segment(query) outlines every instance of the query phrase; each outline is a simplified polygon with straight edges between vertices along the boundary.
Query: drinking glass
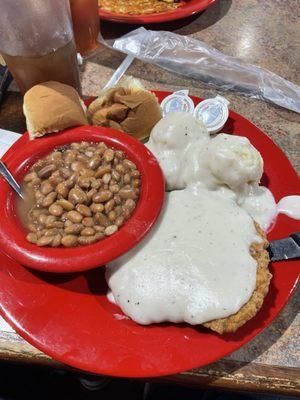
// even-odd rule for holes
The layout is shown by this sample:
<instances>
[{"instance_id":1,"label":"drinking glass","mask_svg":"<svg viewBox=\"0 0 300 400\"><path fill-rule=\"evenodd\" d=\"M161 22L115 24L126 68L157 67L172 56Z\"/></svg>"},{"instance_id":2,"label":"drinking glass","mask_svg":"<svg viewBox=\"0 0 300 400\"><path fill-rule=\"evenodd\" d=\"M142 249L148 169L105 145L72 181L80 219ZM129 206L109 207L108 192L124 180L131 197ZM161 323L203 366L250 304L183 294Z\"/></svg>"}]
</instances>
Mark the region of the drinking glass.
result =
<instances>
[{"instance_id":1,"label":"drinking glass","mask_svg":"<svg viewBox=\"0 0 300 400\"><path fill-rule=\"evenodd\" d=\"M80 92L80 85L76 50L72 25L69 0L1 0L0 25L0 51L22 94L36 84L51 80L57 81L71 85Z\"/></svg>"},{"instance_id":2,"label":"drinking glass","mask_svg":"<svg viewBox=\"0 0 300 400\"><path fill-rule=\"evenodd\" d=\"M77 51L83 56L89 55L95 51L99 46L99 44L97 40L99 32L99 23L98 4L98 0L70 0L71 11L76 45L77 47Z\"/></svg>"}]
</instances>

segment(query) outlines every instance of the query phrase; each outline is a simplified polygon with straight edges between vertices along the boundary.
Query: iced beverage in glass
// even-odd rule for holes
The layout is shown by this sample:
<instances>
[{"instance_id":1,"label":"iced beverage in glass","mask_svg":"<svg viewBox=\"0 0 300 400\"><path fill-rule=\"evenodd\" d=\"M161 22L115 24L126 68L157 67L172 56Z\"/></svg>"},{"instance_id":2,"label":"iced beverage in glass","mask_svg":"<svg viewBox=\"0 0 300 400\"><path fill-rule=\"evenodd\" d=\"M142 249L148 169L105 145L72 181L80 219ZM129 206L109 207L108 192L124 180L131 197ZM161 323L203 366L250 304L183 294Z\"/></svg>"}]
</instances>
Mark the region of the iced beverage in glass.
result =
<instances>
[{"instance_id":1,"label":"iced beverage in glass","mask_svg":"<svg viewBox=\"0 0 300 400\"><path fill-rule=\"evenodd\" d=\"M71 85L80 92L80 84L78 71L77 58L71 19L69 0L1 0L0 25L0 51L20 90L23 94L34 85L45 81L54 80ZM9 21L14 21L10 25Z\"/></svg>"},{"instance_id":2,"label":"iced beverage in glass","mask_svg":"<svg viewBox=\"0 0 300 400\"><path fill-rule=\"evenodd\" d=\"M97 40L99 32L99 23L98 4L98 0L70 0L71 11L76 45L79 53L84 56L88 55L95 51L99 46Z\"/></svg>"}]
</instances>

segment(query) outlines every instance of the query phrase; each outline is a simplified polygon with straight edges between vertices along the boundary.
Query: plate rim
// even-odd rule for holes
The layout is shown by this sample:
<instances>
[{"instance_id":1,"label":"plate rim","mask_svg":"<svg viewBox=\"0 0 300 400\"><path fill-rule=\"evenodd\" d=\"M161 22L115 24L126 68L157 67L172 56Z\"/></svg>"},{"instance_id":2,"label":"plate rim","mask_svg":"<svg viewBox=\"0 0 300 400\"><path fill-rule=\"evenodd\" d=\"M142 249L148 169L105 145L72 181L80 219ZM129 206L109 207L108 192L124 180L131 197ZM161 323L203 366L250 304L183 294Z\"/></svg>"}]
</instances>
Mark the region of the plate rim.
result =
<instances>
[{"instance_id":1,"label":"plate rim","mask_svg":"<svg viewBox=\"0 0 300 400\"><path fill-rule=\"evenodd\" d=\"M177 9L161 13L153 14L130 15L128 14L117 14L102 10L99 7L99 16L102 20L111 22L115 22L125 24L151 24L167 22L181 19L186 18L203 11L214 4L218 0L196 0L195 4L189 4L187 3Z\"/></svg>"}]
</instances>

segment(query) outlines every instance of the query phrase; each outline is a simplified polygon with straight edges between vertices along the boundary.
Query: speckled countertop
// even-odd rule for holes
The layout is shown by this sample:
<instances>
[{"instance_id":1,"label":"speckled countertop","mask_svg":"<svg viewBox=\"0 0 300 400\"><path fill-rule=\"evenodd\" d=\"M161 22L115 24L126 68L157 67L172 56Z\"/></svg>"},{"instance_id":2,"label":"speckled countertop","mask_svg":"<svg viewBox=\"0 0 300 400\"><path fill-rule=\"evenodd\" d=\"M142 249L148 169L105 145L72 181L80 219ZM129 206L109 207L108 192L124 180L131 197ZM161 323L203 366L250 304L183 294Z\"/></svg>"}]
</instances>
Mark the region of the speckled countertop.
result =
<instances>
[{"instance_id":1,"label":"speckled countertop","mask_svg":"<svg viewBox=\"0 0 300 400\"><path fill-rule=\"evenodd\" d=\"M268 69L300 86L300 6L298 0L242 0L219 0L203 13L190 19L157 26L150 29L170 30L202 40L227 54L238 57L246 61ZM223 364L213 365L201 371L190 372L183 376L193 375L190 381L197 382L196 377L201 375L205 383L209 382L212 386L240 388L246 381L245 387L260 390L268 390L295 394L299 390L300 362L300 292L299 287L284 309L274 322L261 334L242 348L225 358L224 362L237 367L232 369L225 368ZM280 146L288 157L296 170L300 172L300 115L261 101L228 92L223 93L230 102L230 108L238 112L258 126ZM130 68L127 74L141 79L147 88L167 90L190 89L190 94L205 98L215 96L220 91L199 81L191 80L136 60ZM83 95L95 95L108 79L123 59L123 55L103 47L98 54L85 62L81 70ZM102 31L105 38L117 37L135 28L130 26L102 23ZM16 340L17 347L10 347L0 335L0 355L6 344L12 352L18 349L35 358L44 357L27 344ZM258 389L253 384L254 374L257 374ZM248 372L238 366L248 365Z\"/></svg>"}]
</instances>

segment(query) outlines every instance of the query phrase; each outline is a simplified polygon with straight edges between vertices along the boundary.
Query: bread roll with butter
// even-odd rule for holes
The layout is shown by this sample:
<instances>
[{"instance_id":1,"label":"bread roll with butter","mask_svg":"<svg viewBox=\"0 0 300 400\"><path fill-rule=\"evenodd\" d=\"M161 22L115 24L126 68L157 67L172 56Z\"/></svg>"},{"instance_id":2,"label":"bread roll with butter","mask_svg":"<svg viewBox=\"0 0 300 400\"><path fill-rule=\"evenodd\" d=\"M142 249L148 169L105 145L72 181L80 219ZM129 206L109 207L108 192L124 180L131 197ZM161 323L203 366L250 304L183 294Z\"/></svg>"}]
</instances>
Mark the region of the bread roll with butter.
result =
<instances>
[{"instance_id":1,"label":"bread roll with butter","mask_svg":"<svg viewBox=\"0 0 300 400\"><path fill-rule=\"evenodd\" d=\"M67 128L79 125L87 125L88 123L85 113L85 107L76 90L72 87L68 85L53 81L49 81L36 85L26 92L24 99L23 110L25 117L30 139L43 136L49 133L61 131Z\"/></svg>"},{"instance_id":2,"label":"bread roll with butter","mask_svg":"<svg viewBox=\"0 0 300 400\"><path fill-rule=\"evenodd\" d=\"M88 108L88 118L91 124L101 126L113 128L130 134L141 140L148 137L153 127L162 117L161 108L155 95L149 91L144 89L138 80L129 77L123 84L101 91L98 98L92 102Z\"/></svg>"}]
</instances>

